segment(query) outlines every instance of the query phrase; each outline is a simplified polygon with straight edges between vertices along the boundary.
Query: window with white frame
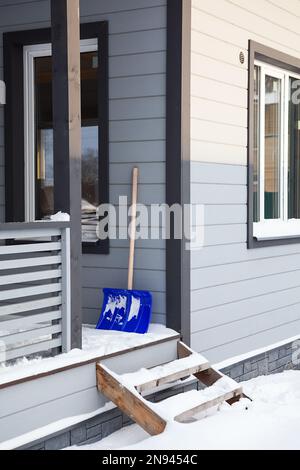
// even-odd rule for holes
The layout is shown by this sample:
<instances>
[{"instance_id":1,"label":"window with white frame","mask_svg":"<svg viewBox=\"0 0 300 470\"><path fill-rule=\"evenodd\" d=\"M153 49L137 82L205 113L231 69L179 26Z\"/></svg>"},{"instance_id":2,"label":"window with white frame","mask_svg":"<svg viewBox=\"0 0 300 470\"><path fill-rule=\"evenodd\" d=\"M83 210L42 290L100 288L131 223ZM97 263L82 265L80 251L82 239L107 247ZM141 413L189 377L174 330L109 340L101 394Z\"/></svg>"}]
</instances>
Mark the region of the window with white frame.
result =
<instances>
[{"instance_id":1,"label":"window with white frame","mask_svg":"<svg viewBox=\"0 0 300 470\"><path fill-rule=\"evenodd\" d=\"M255 61L254 72L253 155L253 236L259 240L265 240L300 236L300 91L300 75L291 72L259 61Z\"/></svg>"}]
</instances>

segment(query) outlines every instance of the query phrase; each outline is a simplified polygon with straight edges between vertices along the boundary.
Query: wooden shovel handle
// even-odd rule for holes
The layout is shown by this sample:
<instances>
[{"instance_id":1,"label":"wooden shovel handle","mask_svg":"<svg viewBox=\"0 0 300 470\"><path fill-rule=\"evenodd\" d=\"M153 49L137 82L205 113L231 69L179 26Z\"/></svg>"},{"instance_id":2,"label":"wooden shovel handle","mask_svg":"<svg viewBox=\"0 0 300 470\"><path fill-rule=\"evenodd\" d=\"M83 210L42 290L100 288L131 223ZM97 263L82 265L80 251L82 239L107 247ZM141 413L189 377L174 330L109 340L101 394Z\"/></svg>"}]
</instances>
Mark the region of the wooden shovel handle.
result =
<instances>
[{"instance_id":1,"label":"wooden shovel handle","mask_svg":"<svg viewBox=\"0 0 300 470\"><path fill-rule=\"evenodd\" d=\"M136 232L136 223L137 205L138 183L139 169L134 167L132 175L132 200L131 213L130 236L130 249L129 256L128 279L128 290L132 290L133 288L134 261L135 246Z\"/></svg>"}]
</instances>

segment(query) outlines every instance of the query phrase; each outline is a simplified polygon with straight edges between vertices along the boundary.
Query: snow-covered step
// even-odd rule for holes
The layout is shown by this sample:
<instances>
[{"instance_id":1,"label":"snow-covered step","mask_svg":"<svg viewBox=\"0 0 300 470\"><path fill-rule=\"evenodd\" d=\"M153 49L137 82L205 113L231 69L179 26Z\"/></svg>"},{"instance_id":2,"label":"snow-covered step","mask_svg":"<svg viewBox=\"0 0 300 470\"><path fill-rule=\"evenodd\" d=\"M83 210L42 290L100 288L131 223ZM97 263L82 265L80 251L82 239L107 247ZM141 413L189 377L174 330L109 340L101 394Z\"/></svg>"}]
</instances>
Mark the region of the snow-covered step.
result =
<instances>
[{"instance_id":1,"label":"snow-covered step","mask_svg":"<svg viewBox=\"0 0 300 470\"><path fill-rule=\"evenodd\" d=\"M241 387L233 380L225 376L211 366L203 356L195 352L179 340L177 346L177 359L157 367L150 368L144 363L141 368L136 360L136 372L116 371L112 370L110 366L101 362L97 364L97 380L98 390L113 402L126 414L147 432L152 435L156 435L165 431L168 421L175 420L179 422L184 422L200 414L204 411L225 402L231 405L245 396ZM192 391L177 395L157 403L150 403L141 393L152 390L161 385L173 382L192 375L207 388L200 391Z\"/></svg>"},{"instance_id":2,"label":"snow-covered step","mask_svg":"<svg viewBox=\"0 0 300 470\"><path fill-rule=\"evenodd\" d=\"M155 405L154 409L157 412L167 420L174 419L175 421L182 422L188 420L198 414L218 405L231 400L237 397L241 397L243 393L242 388L237 385L237 383L227 377L222 377L215 385L199 391L194 390L171 397Z\"/></svg>"},{"instance_id":3,"label":"snow-covered step","mask_svg":"<svg viewBox=\"0 0 300 470\"><path fill-rule=\"evenodd\" d=\"M204 357L197 353L190 354L190 356L167 363L167 364L150 369L143 369L131 374L123 375L121 379L129 385L134 386L139 393L151 390L162 385L179 380L204 371L210 367L209 362Z\"/></svg>"}]
</instances>

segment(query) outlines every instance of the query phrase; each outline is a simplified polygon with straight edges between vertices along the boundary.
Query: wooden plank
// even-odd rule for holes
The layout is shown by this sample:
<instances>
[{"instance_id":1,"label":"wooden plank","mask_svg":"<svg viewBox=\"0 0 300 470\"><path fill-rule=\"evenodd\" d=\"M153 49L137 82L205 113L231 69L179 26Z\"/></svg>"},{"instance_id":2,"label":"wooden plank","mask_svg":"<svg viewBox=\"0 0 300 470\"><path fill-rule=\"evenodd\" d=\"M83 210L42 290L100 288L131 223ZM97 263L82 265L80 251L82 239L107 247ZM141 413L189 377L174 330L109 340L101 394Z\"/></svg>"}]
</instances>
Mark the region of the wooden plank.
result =
<instances>
[{"instance_id":1,"label":"wooden plank","mask_svg":"<svg viewBox=\"0 0 300 470\"><path fill-rule=\"evenodd\" d=\"M220 404L234 400L239 400L242 395L242 388L237 388L237 389L221 395L206 402L200 404L195 407L180 414L175 417L174 420L182 423L190 419L196 415L208 410L209 409Z\"/></svg>"},{"instance_id":2,"label":"wooden plank","mask_svg":"<svg viewBox=\"0 0 300 470\"><path fill-rule=\"evenodd\" d=\"M0 342L4 343L8 347L8 351L16 350L16 345L24 341L36 342L37 339L50 335L61 333L63 327L59 324L49 326L36 328L25 332L21 332L8 335L4 336L0 336Z\"/></svg>"},{"instance_id":3,"label":"wooden plank","mask_svg":"<svg viewBox=\"0 0 300 470\"><path fill-rule=\"evenodd\" d=\"M81 188L82 184L81 171L81 93L80 88L81 84L80 77L80 9L79 0L51 0L52 47L53 61L53 79L52 83L53 97L54 173L54 203L55 211L62 211L70 214L70 236L71 258L71 306L72 318L71 347L76 348L81 348L82 340L81 260L82 252L81 217Z\"/></svg>"},{"instance_id":4,"label":"wooden plank","mask_svg":"<svg viewBox=\"0 0 300 470\"><path fill-rule=\"evenodd\" d=\"M141 393L154 389L162 385L176 381L196 374L208 369L210 367L208 362L205 362L199 365L186 368L183 367L179 372L179 370L175 372L161 376L147 382L140 384L135 387L138 392ZM180 360L177 360L179 368L180 366Z\"/></svg>"},{"instance_id":5,"label":"wooden plank","mask_svg":"<svg viewBox=\"0 0 300 470\"><path fill-rule=\"evenodd\" d=\"M26 244L7 246L0 247L0 255L5 255L25 253L43 252L50 251L59 251L61 248L61 243L59 242L52 242L48 243Z\"/></svg>"},{"instance_id":6,"label":"wooden plank","mask_svg":"<svg viewBox=\"0 0 300 470\"><path fill-rule=\"evenodd\" d=\"M4 301L6 300L22 298L44 294L60 292L62 289L62 285L63 284L59 283L48 284L30 287L29 288L13 289L4 291L0 291L0 301Z\"/></svg>"},{"instance_id":7,"label":"wooden plank","mask_svg":"<svg viewBox=\"0 0 300 470\"><path fill-rule=\"evenodd\" d=\"M53 265L57 264L61 264L61 257L60 255L56 255L54 256L34 258L19 259L13 260L8 260L0 261L0 270L17 269L22 268L33 267Z\"/></svg>"},{"instance_id":8,"label":"wooden plank","mask_svg":"<svg viewBox=\"0 0 300 470\"><path fill-rule=\"evenodd\" d=\"M44 322L47 322L61 319L61 310L57 310L49 313L21 316L11 316L9 320L1 321L0 324L0 331L6 331L26 328L36 324L40 324Z\"/></svg>"},{"instance_id":9,"label":"wooden plank","mask_svg":"<svg viewBox=\"0 0 300 470\"><path fill-rule=\"evenodd\" d=\"M195 374L195 376L200 382L208 387L213 385L224 376L222 373L211 367L206 370ZM179 357L187 357L192 354L192 350L183 343L181 341L178 345L178 353ZM242 393L237 398L231 397L227 403L232 404L237 401L241 398L250 398Z\"/></svg>"},{"instance_id":10,"label":"wooden plank","mask_svg":"<svg viewBox=\"0 0 300 470\"><path fill-rule=\"evenodd\" d=\"M196 378L204 384L204 385L209 386L213 385L216 381L223 377L223 375L219 372L213 369L213 368L206 369L208 370L202 372L195 375ZM193 353L192 349L187 346L184 343L180 342L178 344L178 357L181 358L188 357Z\"/></svg>"},{"instance_id":11,"label":"wooden plank","mask_svg":"<svg viewBox=\"0 0 300 470\"><path fill-rule=\"evenodd\" d=\"M54 270L39 271L31 273L27 273L17 274L5 276L0 276L0 286L10 285L12 284L16 284L39 281L51 279L61 278L62 274L61 269L52 269Z\"/></svg>"},{"instance_id":12,"label":"wooden plank","mask_svg":"<svg viewBox=\"0 0 300 470\"><path fill-rule=\"evenodd\" d=\"M14 314L31 311L58 306L62 304L62 300L61 296L57 296L55 297L51 297L46 299L28 302L24 302L22 303L3 306L0 307L0 317L2 316Z\"/></svg>"},{"instance_id":13,"label":"wooden plank","mask_svg":"<svg viewBox=\"0 0 300 470\"><path fill-rule=\"evenodd\" d=\"M151 435L157 435L163 433L167 423L147 405L146 401L141 397L135 395L132 391L122 384L114 377L110 374L108 370L100 364L97 364L97 382L99 391L109 398L112 402Z\"/></svg>"}]
</instances>

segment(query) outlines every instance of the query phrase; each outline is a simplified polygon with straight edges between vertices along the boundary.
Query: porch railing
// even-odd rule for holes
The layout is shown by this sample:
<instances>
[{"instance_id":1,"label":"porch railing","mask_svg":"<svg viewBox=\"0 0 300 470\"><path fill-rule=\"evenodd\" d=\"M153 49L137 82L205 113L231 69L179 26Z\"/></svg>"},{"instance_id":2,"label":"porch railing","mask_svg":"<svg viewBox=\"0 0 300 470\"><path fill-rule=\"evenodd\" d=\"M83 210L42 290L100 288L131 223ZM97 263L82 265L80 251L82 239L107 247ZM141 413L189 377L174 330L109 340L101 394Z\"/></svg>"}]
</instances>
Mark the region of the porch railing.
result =
<instances>
[{"instance_id":1,"label":"porch railing","mask_svg":"<svg viewBox=\"0 0 300 470\"><path fill-rule=\"evenodd\" d=\"M71 319L70 308L70 234L69 222L35 222L26 223L0 224L0 363L35 354L50 353L61 351L66 352L70 349L70 323Z\"/></svg>"}]
</instances>

